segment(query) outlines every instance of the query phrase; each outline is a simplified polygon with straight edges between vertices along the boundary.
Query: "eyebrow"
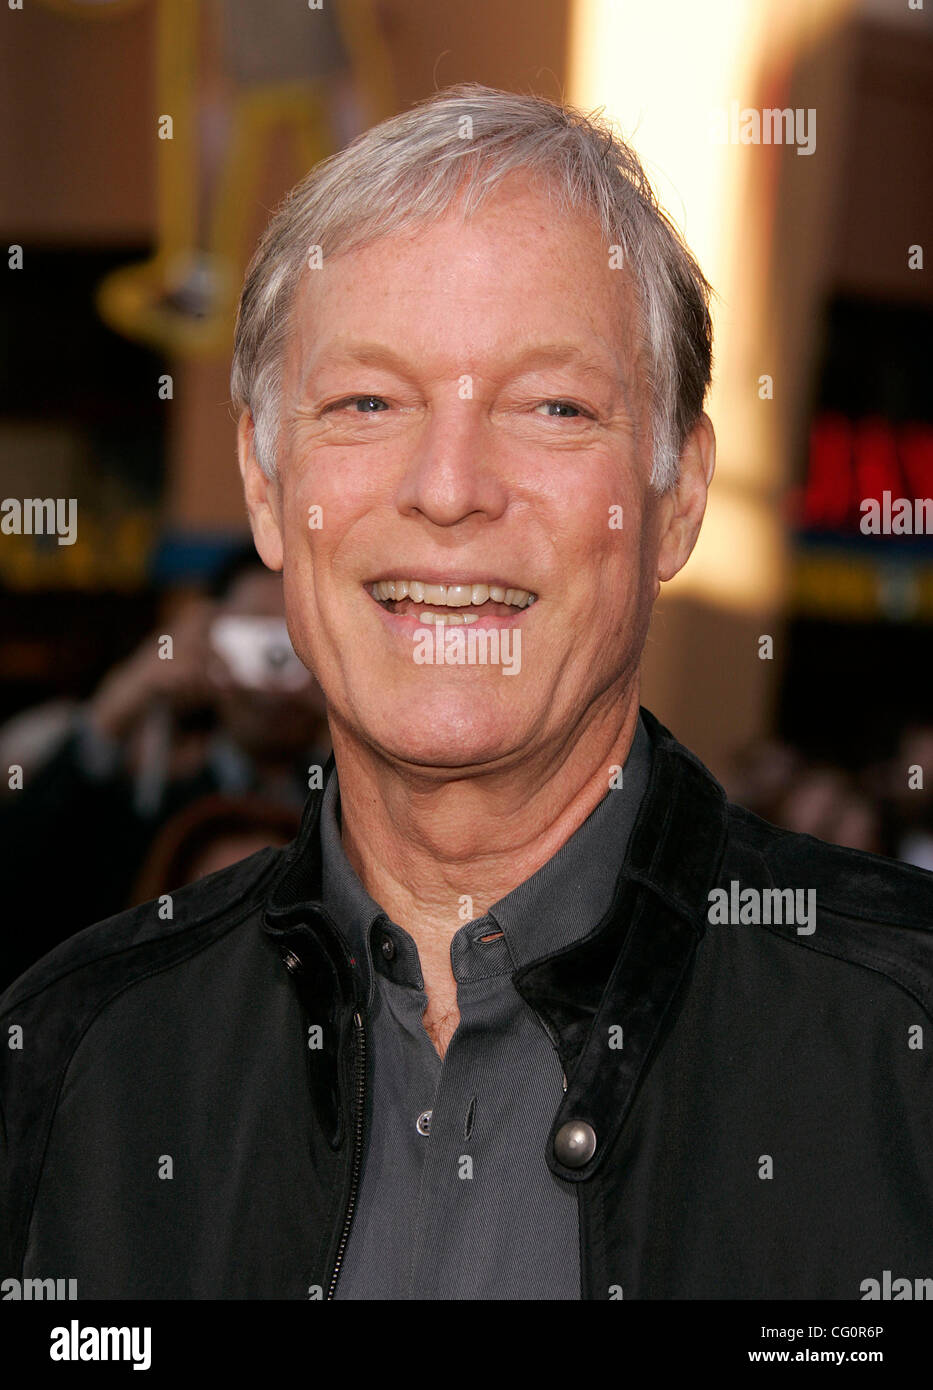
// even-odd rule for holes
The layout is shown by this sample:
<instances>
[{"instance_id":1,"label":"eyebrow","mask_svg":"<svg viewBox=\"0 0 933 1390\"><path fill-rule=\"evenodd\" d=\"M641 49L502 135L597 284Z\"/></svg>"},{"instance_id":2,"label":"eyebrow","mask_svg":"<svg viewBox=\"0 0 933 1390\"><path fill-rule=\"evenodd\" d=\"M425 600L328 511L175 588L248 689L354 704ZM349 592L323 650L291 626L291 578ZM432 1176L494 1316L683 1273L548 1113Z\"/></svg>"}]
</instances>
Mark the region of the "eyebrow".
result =
<instances>
[{"instance_id":1,"label":"eyebrow","mask_svg":"<svg viewBox=\"0 0 933 1390\"><path fill-rule=\"evenodd\" d=\"M509 363L504 375L513 376L540 366L570 366L588 376L597 378L614 387L625 386L625 378L622 372L614 372L590 357L578 345L556 343L531 345L514 356ZM412 366L403 356L384 344L365 342L350 343L327 350L314 362L303 377L303 389L307 389L312 378L323 370L344 365L381 367L407 375L412 374Z\"/></svg>"}]
</instances>

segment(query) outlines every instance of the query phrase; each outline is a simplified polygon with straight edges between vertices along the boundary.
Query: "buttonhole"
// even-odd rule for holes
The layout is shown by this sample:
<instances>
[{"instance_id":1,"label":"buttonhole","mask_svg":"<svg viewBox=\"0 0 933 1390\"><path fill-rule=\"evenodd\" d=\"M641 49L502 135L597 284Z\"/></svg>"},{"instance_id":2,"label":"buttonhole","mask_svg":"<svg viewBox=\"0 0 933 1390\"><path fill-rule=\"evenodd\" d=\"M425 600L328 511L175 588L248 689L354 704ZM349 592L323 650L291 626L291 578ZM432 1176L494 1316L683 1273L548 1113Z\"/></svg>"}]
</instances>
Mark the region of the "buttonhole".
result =
<instances>
[{"instance_id":1,"label":"buttonhole","mask_svg":"<svg viewBox=\"0 0 933 1390\"><path fill-rule=\"evenodd\" d=\"M474 1126L476 1107L476 1097L474 1096L471 1100L466 1117L464 1135L466 1140L470 1139Z\"/></svg>"}]
</instances>

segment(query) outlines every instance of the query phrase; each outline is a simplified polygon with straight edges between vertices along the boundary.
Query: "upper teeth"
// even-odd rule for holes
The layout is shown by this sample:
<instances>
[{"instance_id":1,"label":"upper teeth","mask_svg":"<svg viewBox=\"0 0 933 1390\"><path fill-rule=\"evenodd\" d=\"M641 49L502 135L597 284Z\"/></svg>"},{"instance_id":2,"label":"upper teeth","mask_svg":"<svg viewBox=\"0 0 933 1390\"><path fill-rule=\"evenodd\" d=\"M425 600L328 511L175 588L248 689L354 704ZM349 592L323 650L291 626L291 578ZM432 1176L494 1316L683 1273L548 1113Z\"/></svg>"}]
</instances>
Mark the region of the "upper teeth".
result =
<instances>
[{"instance_id":1,"label":"upper teeth","mask_svg":"<svg viewBox=\"0 0 933 1390\"><path fill-rule=\"evenodd\" d=\"M477 606L491 600L522 608L530 605L536 600L536 595L521 588L505 588L497 585L477 584L463 584L441 585L408 580L376 581L372 586L373 596L379 600L400 600L408 598L418 603L425 603L434 606L460 607Z\"/></svg>"}]
</instances>

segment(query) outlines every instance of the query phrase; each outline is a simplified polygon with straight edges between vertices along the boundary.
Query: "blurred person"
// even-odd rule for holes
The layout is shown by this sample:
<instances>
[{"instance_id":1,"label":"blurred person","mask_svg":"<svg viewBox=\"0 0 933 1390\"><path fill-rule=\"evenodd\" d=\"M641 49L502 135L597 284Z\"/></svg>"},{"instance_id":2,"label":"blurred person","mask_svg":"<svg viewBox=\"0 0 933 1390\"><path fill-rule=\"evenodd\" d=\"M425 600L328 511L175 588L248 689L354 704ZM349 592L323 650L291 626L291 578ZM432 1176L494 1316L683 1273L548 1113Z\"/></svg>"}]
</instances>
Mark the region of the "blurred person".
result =
<instances>
[{"instance_id":1,"label":"blurred person","mask_svg":"<svg viewBox=\"0 0 933 1390\"><path fill-rule=\"evenodd\" d=\"M268 846L284 847L296 836L301 818L297 810L256 796L213 794L193 802L178 812L163 825L151 847L130 896L130 904L145 903L234 864Z\"/></svg>"},{"instance_id":2,"label":"blurred person","mask_svg":"<svg viewBox=\"0 0 933 1390\"><path fill-rule=\"evenodd\" d=\"M732 758L724 776L724 788L731 800L769 821L775 820L777 805L795 777L799 776L804 764L802 756L797 749L778 739L757 739L739 750Z\"/></svg>"},{"instance_id":3,"label":"blurred person","mask_svg":"<svg viewBox=\"0 0 933 1390\"><path fill-rule=\"evenodd\" d=\"M57 747L61 745L72 731L79 708L78 701L65 698L55 698L23 711L8 719L0 728L0 766L7 768L14 766L21 769L24 780L45 763ZM15 796L18 790L8 779L0 779L0 800Z\"/></svg>"},{"instance_id":4,"label":"blurred person","mask_svg":"<svg viewBox=\"0 0 933 1390\"><path fill-rule=\"evenodd\" d=\"M878 854L888 850L881 809L870 794L859 785L859 779L838 768L823 764L808 764L799 751L776 740L761 740L736 758L727 782L727 791L733 801L778 826L802 834L811 835L830 843Z\"/></svg>"},{"instance_id":5,"label":"blurred person","mask_svg":"<svg viewBox=\"0 0 933 1390\"><path fill-rule=\"evenodd\" d=\"M866 779L882 805L893 854L903 861L929 871L933 870L933 790L928 773L933 765L933 725L912 722L900 735L897 748L891 757L871 770Z\"/></svg>"},{"instance_id":6,"label":"blurred person","mask_svg":"<svg viewBox=\"0 0 933 1390\"><path fill-rule=\"evenodd\" d=\"M142 644L137 653L108 676L85 710L86 736L94 751L88 762L98 765L114 761L119 740L131 740L129 759L137 779L136 797L159 805L170 792L170 766L146 767L145 738L147 722L154 716L207 708L214 716L216 727L204 746L201 777L221 790L256 790L301 807L308 789L308 750L326 758L330 743L320 688L296 659L287 635L281 579L263 566L252 546L245 546L228 558L215 578L209 599L190 604L172 626L173 652L171 660L163 660L155 633ZM157 782L143 789L139 781Z\"/></svg>"},{"instance_id":7,"label":"blurred person","mask_svg":"<svg viewBox=\"0 0 933 1390\"><path fill-rule=\"evenodd\" d=\"M799 834L811 835L830 843L876 854L881 852L883 844L880 813L857 786L856 781L839 768L818 766L803 770L792 782L778 802L772 819L780 826Z\"/></svg>"},{"instance_id":8,"label":"blurred person","mask_svg":"<svg viewBox=\"0 0 933 1390\"><path fill-rule=\"evenodd\" d=\"M858 1298L872 1275L928 1273L933 1175L930 1051L911 1042L933 1019L933 877L917 869L778 829L728 802L716 779L639 702L639 667L654 600L693 551L714 469L714 430L703 408L711 372L710 286L655 200L634 151L599 122L542 99L471 87L446 92L379 126L312 171L274 214L246 275L235 340L232 385L246 498L258 552L283 577L291 641L326 695L334 753L288 850L268 849L177 892L170 923L148 902L61 945L5 993L0 1022L44 1043L3 1057L6 1210L0 1267L19 1277L59 1267L77 1277L80 1297L379 1299ZM176 1181L157 1180L157 1155L177 1158Z\"/></svg>"},{"instance_id":9,"label":"blurred person","mask_svg":"<svg viewBox=\"0 0 933 1390\"><path fill-rule=\"evenodd\" d=\"M230 555L216 575L209 596L188 602L173 620L144 640L133 655L113 669L88 701L71 709L66 728L58 710L43 758L27 747L23 789L7 796L1 814L3 876L10 885L11 921L30 925L7 931L0 946L1 977L6 983L65 936L128 905L129 891L158 828L186 805L211 792L254 793L300 810L315 768L324 767L330 747L320 688L294 655L285 626L281 578L263 566L251 545ZM31 909L33 886L40 877L53 842L60 871L46 884L41 911ZM20 716L0 734L13 761L19 730L31 731L32 723ZM160 656L165 634L172 637L171 659Z\"/></svg>"}]
</instances>

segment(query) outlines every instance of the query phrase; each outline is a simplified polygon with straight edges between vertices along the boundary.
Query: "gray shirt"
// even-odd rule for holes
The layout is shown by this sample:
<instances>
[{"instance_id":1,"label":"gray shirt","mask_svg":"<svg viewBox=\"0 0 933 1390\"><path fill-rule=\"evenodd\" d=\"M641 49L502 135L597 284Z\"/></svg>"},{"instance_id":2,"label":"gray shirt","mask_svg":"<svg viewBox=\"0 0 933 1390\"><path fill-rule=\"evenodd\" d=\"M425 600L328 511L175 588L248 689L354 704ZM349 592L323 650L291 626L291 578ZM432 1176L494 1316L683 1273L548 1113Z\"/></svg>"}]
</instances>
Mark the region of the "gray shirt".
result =
<instances>
[{"instance_id":1,"label":"gray shirt","mask_svg":"<svg viewBox=\"0 0 933 1390\"><path fill-rule=\"evenodd\" d=\"M611 905L622 859L650 773L651 742L640 718L619 788L610 790L581 826L548 862L478 919L467 921L452 937L450 952L460 1020L442 1061L421 1022L427 1002L416 943L369 896L342 849L336 772L327 781L320 813L324 903L360 966L369 1000L369 1068L362 1177L352 1227L335 1294L336 1299L580 1299L578 1210L575 1186L553 1176L545 1161L546 1142L565 1087L561 1064L549 1034L512 985L513 972L591 933Z\"/></svg>"}]
</instances>

